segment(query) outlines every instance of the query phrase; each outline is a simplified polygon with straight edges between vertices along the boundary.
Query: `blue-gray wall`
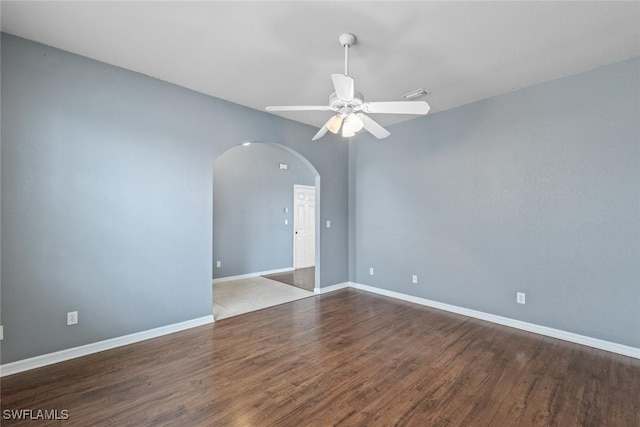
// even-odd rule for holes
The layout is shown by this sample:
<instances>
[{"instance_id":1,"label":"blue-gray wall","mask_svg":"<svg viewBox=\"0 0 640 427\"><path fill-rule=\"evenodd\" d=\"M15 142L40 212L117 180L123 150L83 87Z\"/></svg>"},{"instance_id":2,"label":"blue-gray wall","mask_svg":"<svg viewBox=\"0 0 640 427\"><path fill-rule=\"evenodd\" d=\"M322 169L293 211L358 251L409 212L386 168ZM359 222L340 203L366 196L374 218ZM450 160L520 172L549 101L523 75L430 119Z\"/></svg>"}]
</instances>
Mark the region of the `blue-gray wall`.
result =
<instances>
[{"instance_id":1,"label":"blue-gray wall","mask_svg":"<svg viewBox=\"0 0 640 427\"><path fill-rule=\"evenodd\" d=\"M391 136L384 141L362 136L351 141L350 156L351 281L640 348L640 59L636 58L390 127ZM526 305L515 304L517 291L526 292ZM411 274L419 275L419 285L411 284ZM369 267L375 267L375 276L368 275Z\"/></svg>"},{"instance_id":2,"label":"blue-gray wall","mask_svg":"<svg viewBox=\"0 0 640 427\"><path fill-rule=\"evenodd\" d=\"M317 129L204 95L139 74L21 39L3 33L1 51L2 117L1 214L1 321L4 326L1 361L5 363L212 314L212 180L214 160L228 149L246 140L265 141L288 146L309 160L321 175L321 221L332 220L332 229L321 229L321 286L348 281L348 145L330 137L318 142L310 142ZM66 311L79 310L79 325L66 327Z\"/></svg>"},{"instance_id":3,"label":"blue-gray wall","mask_svg":"<svg viewBox=\"0 0 640 427\"><path fill-rule=\"evenodd\" d=\"M300 159L286 150L274 145L262 143L254 143L247 146L241 145L233 148L219 156L214 163L213 186L213 255L214 263L213 278L219 278L293 267L293 188L294 184L315 186L315 173ZM282 162L289 167L285 171L278 167ZM216 267L215 261L221 261L221 267ZM289 224L284 224L285 218Z\"/></svg>"}]
</instances>

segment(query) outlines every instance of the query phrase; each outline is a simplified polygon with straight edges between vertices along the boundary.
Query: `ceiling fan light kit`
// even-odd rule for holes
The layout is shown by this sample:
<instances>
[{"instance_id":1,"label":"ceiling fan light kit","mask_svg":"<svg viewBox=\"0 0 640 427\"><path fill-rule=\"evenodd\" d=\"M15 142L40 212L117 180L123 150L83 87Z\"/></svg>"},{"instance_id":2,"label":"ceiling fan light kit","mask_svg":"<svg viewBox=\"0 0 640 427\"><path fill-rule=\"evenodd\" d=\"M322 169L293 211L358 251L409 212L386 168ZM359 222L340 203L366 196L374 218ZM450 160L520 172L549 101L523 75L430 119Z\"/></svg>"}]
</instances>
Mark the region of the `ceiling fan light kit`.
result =
<instances>
[{"instance_id":1,"label":"ceiling fan light kit","mask_svg":"<svg viewBox=\"0 0 640 427\"><path fill-rule=\"evenodd\" d=\"M356 41L356 36L351 33L344 33L338 38L345 51L345 74L331 74L331 77L335 91L329 96L329 106L267 106L266 111L332 111L336 113L321 127L312 140L320 139L329 131L337 135L341 130L341 135L346 138L352 137L363 128L379 139L385 138L391 134L366 114L406 114L423 115L427 114L430 108L427 102L421 101L365 102L362 93L356 92L353 78L349 76L349 49ZM404 95L406 99L414 98L430 93L422 88Z\"/></svg>"}]
</instances>

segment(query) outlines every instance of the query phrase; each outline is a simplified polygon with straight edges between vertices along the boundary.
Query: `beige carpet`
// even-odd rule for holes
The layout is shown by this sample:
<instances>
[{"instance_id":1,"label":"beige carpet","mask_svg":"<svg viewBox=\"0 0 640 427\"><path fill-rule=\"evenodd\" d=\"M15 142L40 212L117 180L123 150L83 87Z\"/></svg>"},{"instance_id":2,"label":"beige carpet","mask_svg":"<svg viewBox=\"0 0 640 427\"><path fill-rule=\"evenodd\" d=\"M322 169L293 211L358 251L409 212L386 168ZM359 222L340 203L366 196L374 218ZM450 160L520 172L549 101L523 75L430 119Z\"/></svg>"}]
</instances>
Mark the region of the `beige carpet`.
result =
<instances>
[{"instance_id":1,"label":"beige carpet","mask_svg":"<svg viewBox=\"0 0 640 427\"><path fill-rule=\"evenodd\" d=\"M246 279L225 281L213 284L213 307L214 319L218 320L253 311L308 297L314 296L314 293L276 281L262 277L255 277Z\"/></svg>"}]
</instances>

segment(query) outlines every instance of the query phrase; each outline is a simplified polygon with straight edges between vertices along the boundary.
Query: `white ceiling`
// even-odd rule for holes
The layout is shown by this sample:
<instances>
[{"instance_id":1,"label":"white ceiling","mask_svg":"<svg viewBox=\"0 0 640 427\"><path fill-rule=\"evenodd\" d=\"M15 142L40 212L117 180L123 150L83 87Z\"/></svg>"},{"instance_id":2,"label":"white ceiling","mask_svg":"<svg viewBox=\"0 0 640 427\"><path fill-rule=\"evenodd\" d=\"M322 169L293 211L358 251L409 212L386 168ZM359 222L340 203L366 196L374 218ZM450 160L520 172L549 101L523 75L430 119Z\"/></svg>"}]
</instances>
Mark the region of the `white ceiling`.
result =
<instances>
[{"instance_id":1,"label":"white ceiling","mask_svg":"<svg viewBox=\"0 0 640 427\"><path fill-rule=\"evenodd\" d=\"M313 2L262 1L258 2L178 2L156 1L130 2L50 2L1 1L1 27L2 31L131 70L257 109L270 105L325 105L332 90L330 74L343 72L344 51L336 39L343 32L355 33L359 42L351 49L350 73L367 100L380 101L400 100L403 94L423 86L433 93L425 98L432 106L432 113L640 55L640 2L371 2L367 1ZM320 127L332 113L328 112L297 112L278 115ZM400 122L415 116L376 115L375 119L384 125Z\"/></svg>"}]
</instances>

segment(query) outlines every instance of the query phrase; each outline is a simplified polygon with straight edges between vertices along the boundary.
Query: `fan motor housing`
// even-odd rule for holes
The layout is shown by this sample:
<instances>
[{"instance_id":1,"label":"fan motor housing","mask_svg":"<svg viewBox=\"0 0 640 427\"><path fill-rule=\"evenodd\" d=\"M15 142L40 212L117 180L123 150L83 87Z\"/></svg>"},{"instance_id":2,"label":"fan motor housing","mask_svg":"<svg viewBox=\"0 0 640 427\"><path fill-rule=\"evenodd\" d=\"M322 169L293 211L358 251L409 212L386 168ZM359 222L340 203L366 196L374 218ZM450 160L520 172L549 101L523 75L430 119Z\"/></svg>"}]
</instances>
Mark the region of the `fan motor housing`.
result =
<instances>
[{"instance_id":1,"label":"fan motor housing","mask_svg":"<svg viewBox=\"0 0 640 427\"><path fill-rule=\"evenodd\" d=\"M329 100L329 105L335 110L339 110L344 107L349 107L353 109L362 105L364 101L364 97L361 93L356 91L352 100L350 101L346 101L338 98L335 92L330 95Z\"/></svg>"}]
</instances>

